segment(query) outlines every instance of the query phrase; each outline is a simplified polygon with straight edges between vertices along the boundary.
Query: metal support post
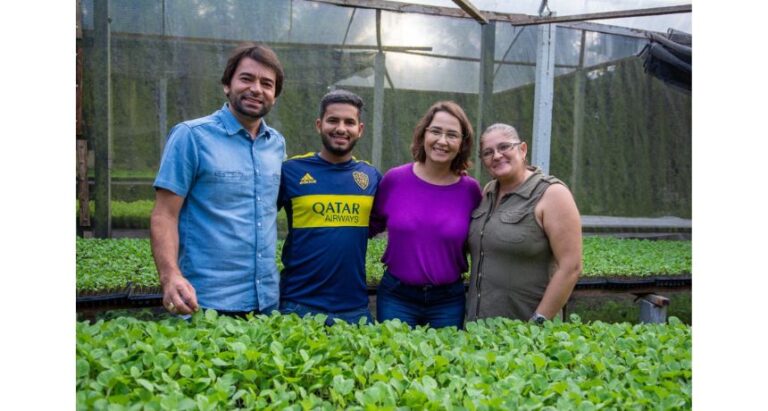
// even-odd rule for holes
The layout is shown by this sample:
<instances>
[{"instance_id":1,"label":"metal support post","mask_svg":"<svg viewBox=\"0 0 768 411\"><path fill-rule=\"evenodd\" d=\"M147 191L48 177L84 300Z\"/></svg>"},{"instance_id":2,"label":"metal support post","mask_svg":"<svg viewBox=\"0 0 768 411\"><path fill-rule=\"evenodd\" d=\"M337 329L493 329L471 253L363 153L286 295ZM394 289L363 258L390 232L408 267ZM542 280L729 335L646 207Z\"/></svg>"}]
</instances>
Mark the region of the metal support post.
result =
<instances>
[{"instance_id":1,"label":"metal support post","mask_svg":"<svg viewBox=\"0 0 768 411\"><path fill-rule=\"evenodd\" d=\"M111 167L112 163L111 96L111 55L110 48L111 44L110 21L110 0L94 0L94 47L93 56L94 60L93 89L95 111L94 116L94 126L93 143L95 154L95 184L94 197L95 203L94 233L97 238L111 238Z\"/></svg>"},{"instance_id":2,"label":"metal support post","mask_svg":"<svg viewBox=\"0 0 768 411\"><path fill-rule=\"evenodd\" d=\"M168 81L164 74L157 82L157 93L158 115L159 145L161 157L163 152L168 133L167 104L167 89Z\"/></svg>"},{"instance_id":3,"label":"metal support post","mask_svg":"<svg viewBox=\"0 0 768 411\"><path fill-rule=\"evenodd\" d=\"M586 74L583 69L586 38L586 31L582 31L579 63L579 67L574 74L573 132L573 141L571 159L571 172L570 189L574 197L580 191L582 159L581 153L582 149L582 138L584 118L585 94L585 80Z\"/></svg>"},{"instance_id":4,"label":"metal support post","mask_svg":"<svg viewBox=\"0 0 768 411\"><path fill-rule=\"evenodd\" d=\"M538 44L535 80L534 115L532 150L532 164L541 168L544 175L549 173L551 138L555 66L555 47L556 25L539 25L538 30Z\"/></svg>"},{"instance_id":5,"label":"metal support post","mask_svg":"<svg viewBox=\"0 0 768 411\"><path fill-rule=\"evenodd\" d=\"M478 96L478 108L476 124L474 155L473 162L473 175L476 179L480 180L481 160L479 155L480 149L480 137L485 128L491 124L491 110L492 106L491 101L493 93L495 45L496 22L492 21L487 24L481 26L481 41Z\"/></svg>"},{"instance_id":6,"label":"metal support post","mask_svg":"<svg viewBox=\"0 0 768 411\"><path fill-rule=\"evenodd\" d=\"M382 165L383 127L384 95L385 65L385 56L383 52L379 51L375 56L374 65L374 93L373 116L373 130L372 153L372 163L377 169L381 169Z\"/></svg>"}]
</instances>

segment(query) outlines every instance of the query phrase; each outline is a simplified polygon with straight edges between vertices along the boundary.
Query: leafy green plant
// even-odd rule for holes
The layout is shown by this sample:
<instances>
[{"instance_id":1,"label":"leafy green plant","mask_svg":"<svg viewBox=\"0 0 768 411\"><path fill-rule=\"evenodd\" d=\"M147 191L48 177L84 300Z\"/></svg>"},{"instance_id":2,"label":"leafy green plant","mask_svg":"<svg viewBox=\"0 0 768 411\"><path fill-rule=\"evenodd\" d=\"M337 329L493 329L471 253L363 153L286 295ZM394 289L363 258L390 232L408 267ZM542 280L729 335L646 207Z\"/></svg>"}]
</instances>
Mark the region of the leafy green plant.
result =
<instances>
[{"instance_id":1,"label":"leafy green plant","mask_svg":"<svg viewBox=\"0 0 768 411\"><path fill-rule=\"evenodd\" d=\"M661 241L620 239L609 237L585 237L583 241L583 271L585 276L628 276L633 277L653 275L675 275L685 273L691 273L692 260L691 241Z\"/></svg>"},{"instance_id":2,"label":"leafy green plant","mask_svg":"<svg viewBox=\"0 0 768 411\"><path fill-rule=\"evenodd\" d=\"M159 285L150 245L148 239L88 239L76 238L76 287L78 291L85 290L100 290L126 287L128 280L137 285L152 286Z\"/></svg>"},{"instance_id":3,"label":"leafy green plant","mask_svg":"<svg viewBox=\"0 0 768 411\"><path fill-rule=\"evenodd\" d=\"M128 202L124 201L112 200L111 206L112 227L118 229L149 229L151 212L154 207L154 200L138 200ZM278 211L278 232L280 237L284 238L287 232L287 223L284 210ZM92 217L95 213L95 201L89 201L89 209ZM77 204L75 209L77 211Z\"/></svg>"},{"instance_id":4,"label":"leafy green plant","mask_svg":"<svg viewBox=\"0 0 768 411\"><path fill-rule=\"evenodd\" d=\"M154 206L154 200L140 200L131 202L117 201L111 201L111 209L112 225L114 228L129 229L148 229L149 225L151 212ZM95 201L89 201L89 210L92 217L95 213Z\"/></svg>"},{"instance_id":5,"label":"leafy green plant","mask_svg":"<svg viewBox=\"0 0 768 411\"><path fill-rule=\"evenodd\" d=\"M373 285L377 285L380 281L383 275L385 269L381 259L386 249L387 241L385 237L378 237L369 240L366 255L366 271L368 284Z\"/></svg>"},{"instance_id":6,"label":"leafy green plant","mask_svg":"<svg viewBox=\"0 0 768 411\"><path fill-rule=\"evenodd\" d=\"M112 202L112 226L130 229L149 229L149 217L154 206L154 201L150 200L140 200L132 202L122 202L118 201Z\"/></svg>"},{"instance_id":7,"label":"leafy green plant","mask_svg":"<svg viewBox=\"0 0 768 411\"><path fill-rule=\"evenodd\" d=\"M595 323L585 324L575 315L570 322L549 322L542 326L499 318L468 323L465 331L419 327L412 329L397 320L373 325L352 325L341 322L330 328L324 325L325 316L261 315L244 320L218 316L215 311L198 312L188 321L175 318L154 322L125 317L107 321L77 323L76 370L77 409L297 409L469 409L689 409L691 405L691 329L672 317L669 324L640 325Z\"/></svg>"},{"instance_id":8,"label":"leafy green plant","mask_svg":"<svg viewBox=\"0 0 768 411\"><path fill-rule=\"evenodd\" d=\"M586 237L584 241L584 267L582 277L639 277L653 275L678 275L691 273L691 241L662 241L632 240L597 237ZM148 239L89 239L77 238L77 290L95 290L125 286L128 281L141 286L159 286ZM380 260L386 248L386 238L374 238L369 241L366 259L367 282L371 285L376 285L380 281L384 268ZM280 258L283 241L278 241L277 268L282 269Z\"/></svg>"}]
</instances>

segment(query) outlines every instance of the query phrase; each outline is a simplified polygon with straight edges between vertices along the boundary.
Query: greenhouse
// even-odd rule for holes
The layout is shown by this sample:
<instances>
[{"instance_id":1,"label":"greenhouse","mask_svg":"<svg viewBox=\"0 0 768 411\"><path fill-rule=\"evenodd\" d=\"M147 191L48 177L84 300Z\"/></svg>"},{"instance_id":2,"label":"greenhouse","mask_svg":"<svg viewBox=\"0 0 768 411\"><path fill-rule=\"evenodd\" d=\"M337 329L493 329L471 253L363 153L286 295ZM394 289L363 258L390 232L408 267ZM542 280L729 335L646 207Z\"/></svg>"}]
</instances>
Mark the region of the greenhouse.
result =
<instances>
[{"instance_id":1,"label":"greenhouse","mask_svg":"<svg viewBox=\"0 0 768 411\"><path fill-rule=\"evenodd\" d=\"M479 2L476 7L495 12L487 25L465 15L455 5L411 7L415 12L400 12L400 2L383 2L379 9L366 7L377 2L359 2L361 7L342 7L350 2L290 1L248 1L203 2L161 1L111 2L108 10L99 10L100 2L81 1L81 12L79 137L88 142L84 156L92 182L89 198L131 201L155 198L151 186L168 132L175 123L208 114L223 101L218 77L231 49L245 41L262 41L276 49L286 69L285 93L266 120L288 138L288 156L317 150L312 128L320 97L332 88L347 88L364 96L366 132L355 153L383 171L410 160L409 143L418 115L436 100L452 99L464 107L477 131L495 122L511 123L532 143L532 163L542 165L569 185L583 214L632 217L691 216L691 95L644 72L644 59L638 56L649 41L643 26L665 37L669 29L690 33L690 6L657 9L674 13L642 17L643 8L667 2L618 1L580 10L556 11L556 3L547 4L551 13L582 15L641 15L617 19L532 25L540 1L516 2L517 10L494 11L507 2ZM546 51L550 58L537 72L538 30L553 29ZM91 226L108 231L100 222L111 218L106 201L97 202ZM484 182L488 179L477 166L470 171Z\"/></svg>"},{"instance_id":2,"label":"greenhouse","mask_svg":"<svg viewBox=\"0 0 768 411\"><path fill-rule=\"evenodd\" d=\"M77 326L77 409L688 409L692 408L691 325L692 255L692 38L690 1L660 0L565 1L561 0L77 0L76 202ZM465 174L484 186L494 178L484 165L479 138L492 123L512 124L527 147L527 162L565 183L578 209L583 239L579 277L557 318L542 325L503 318L489 318L451 328L411 327L399 320L327 326L326 316L254 315L235 319L214 310L201 310L186 320L169 314L150 241L150 218L156 199L154 183L176 124L210 115L229 101L222 88L222 72L235 48L256 42L274 50L285 72L282 90L263 122L284 136L287 159L320 151L320 100L332 90L347 90L362 97L364 132L351 154L383 174L413 161L412 142L419 118L437 101L453 101L465 111L475 137ZM364 275L370 311L375 314L380 284L387 275L387 233L368 239ZM286 236L292 225L284 209L277 214L276 266L284 272ZM465 267L460 281L471 291L470 269Z\"/></svg>"}]
</instances>

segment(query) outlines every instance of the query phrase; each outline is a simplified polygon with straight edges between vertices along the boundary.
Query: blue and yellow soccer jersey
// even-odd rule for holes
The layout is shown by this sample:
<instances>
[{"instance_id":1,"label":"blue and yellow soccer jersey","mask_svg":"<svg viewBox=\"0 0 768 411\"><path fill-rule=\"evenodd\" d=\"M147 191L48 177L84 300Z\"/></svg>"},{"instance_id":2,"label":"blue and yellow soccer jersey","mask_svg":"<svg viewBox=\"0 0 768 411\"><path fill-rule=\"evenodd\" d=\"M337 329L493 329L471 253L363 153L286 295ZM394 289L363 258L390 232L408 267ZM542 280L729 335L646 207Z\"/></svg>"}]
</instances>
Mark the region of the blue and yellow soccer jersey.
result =
<instances>
[{"instance_id":1,"label":"blue and yellow soccer jersey","mask_svg":"<svg viewBox=\"0 0 768 411\"><path fill-rule=\"evenodd\" d=\"M365 276L365 260L367 245L369 218L381 174L370 164L353 159L342 164L333 164L321 158L318 153L310 153L286 160L282 168L278 206L285 208L289 230L282 252L283 269L280 283L281 299L305 305L329 312L338 312L365 308L368 304Z\"/></svg>"}]
</instances>

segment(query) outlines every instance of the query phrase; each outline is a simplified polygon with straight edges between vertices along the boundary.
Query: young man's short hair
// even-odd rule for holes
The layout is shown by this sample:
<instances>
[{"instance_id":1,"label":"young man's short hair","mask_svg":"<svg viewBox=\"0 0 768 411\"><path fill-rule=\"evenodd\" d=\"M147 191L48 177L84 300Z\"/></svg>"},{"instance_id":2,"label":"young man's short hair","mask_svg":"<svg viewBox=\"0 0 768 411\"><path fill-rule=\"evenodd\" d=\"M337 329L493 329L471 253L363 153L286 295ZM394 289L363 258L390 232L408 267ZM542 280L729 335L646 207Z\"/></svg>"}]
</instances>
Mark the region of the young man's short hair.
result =
<instances>
[{"instance_id":1,"label":"young man's short hair","mask_svg":"<svg viewBox=\"0 0 768 411\"><path fill-rule=\"evenodd\" d=\"M362 98L356 94L346 90L341 89L337 89L326 94L321 100L319 117L322 119L328 106L332 104L337 104L339 103L352 105L358 109L358 121L361 119L362 111L364 104Z\"/></svg>"}]
</instances>

